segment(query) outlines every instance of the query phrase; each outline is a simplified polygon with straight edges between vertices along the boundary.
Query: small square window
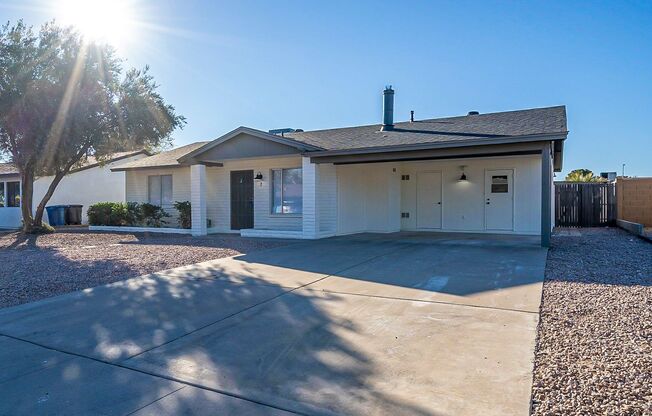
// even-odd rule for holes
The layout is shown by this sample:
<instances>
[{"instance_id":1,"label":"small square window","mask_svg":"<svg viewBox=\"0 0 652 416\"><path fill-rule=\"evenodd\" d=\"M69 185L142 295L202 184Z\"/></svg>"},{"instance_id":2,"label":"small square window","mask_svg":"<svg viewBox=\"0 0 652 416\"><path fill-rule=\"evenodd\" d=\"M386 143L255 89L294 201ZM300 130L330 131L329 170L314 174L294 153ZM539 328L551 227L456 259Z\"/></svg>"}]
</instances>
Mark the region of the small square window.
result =
<instances>
[{"instance_id":1,"label":"small square window","mask_svg":"<svg viewBox=\"0 0 652 416\"><path fill-rule=\"evenodd\" d=\"M509 188L508 179L507 175L499 175L497 176L492 176L491 193L509 193Z\"/></svg>"}]
</instances>

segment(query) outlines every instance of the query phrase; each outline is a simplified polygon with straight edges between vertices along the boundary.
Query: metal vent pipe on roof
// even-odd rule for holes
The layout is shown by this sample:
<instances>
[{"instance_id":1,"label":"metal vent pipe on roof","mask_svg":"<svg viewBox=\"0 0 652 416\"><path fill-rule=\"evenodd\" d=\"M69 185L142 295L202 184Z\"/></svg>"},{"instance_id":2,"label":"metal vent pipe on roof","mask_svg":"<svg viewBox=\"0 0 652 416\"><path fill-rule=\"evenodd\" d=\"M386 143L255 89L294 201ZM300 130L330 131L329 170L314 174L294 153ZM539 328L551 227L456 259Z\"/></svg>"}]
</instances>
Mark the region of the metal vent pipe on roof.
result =
<instances>
[{"instance_id":1,"label":"metal vent pipe on roof","mask_svg":"<svg viewBox=\"0 0 652 416\"><path fill-rule=\"evenodd\" d=\"M477 111L469 111L468 114L470 116L475 115L479 115L479 112Z\"/></svg>"},{"instance_id":2,"label":"metal vent pipe on roof","mask_svg":"<svg viewBox=\"0 0 652 416\"><path fill-rule=\"evenodd\" d=\"M381 131L391 130L394 126L393 120L394 104L394 91L391 86L387 86L383 92L383 123Z\"/></svg>"}]
</instances>

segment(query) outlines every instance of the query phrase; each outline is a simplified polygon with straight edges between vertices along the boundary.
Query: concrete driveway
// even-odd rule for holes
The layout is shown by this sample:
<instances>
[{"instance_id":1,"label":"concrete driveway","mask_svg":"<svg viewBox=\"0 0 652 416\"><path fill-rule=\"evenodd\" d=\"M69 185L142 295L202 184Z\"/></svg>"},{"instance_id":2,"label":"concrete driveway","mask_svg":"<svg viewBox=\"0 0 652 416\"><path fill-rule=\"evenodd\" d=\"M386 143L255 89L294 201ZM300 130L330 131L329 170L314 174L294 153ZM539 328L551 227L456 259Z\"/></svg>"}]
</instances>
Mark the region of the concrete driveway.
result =
<instances>
[{"instance_id":1,"label":"concrete driveway","mask_svg":"<svg viewBox=\"0 0 652 416\"><path fill-rule=\"evenodd\" d=\"M474 414L527 414L529 409L533 355L546 254L535 238L452 234L400 234L362 235L307 242L179 268L0 311L0 414L244 414L251 415L302 414L455 415Z\"/></svg>"}]
</instances>

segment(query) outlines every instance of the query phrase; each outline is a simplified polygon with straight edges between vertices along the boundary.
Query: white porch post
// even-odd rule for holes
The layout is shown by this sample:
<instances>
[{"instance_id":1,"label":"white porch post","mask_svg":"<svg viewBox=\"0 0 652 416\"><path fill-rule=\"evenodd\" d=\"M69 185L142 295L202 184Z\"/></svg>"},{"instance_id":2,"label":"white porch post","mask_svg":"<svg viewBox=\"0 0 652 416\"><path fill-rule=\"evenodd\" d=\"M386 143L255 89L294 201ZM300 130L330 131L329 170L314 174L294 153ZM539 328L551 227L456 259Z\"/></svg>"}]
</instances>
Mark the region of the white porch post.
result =
<instances>
[{"instance_id":1,"label":"white porch post","mask_svg":"<svg viewBox=\"0 0 652 416\"><path fill-rule=\"evenodd\" d=\"M206 166L200 164L190 165L191 173L191 204L192 232L192 236L200 236L207 235L207 218L206 195Z\"/></svg>"},{"instance_id":2,"label":"white porch post","mask_svg":"<svg viewBox=\"0 0 652 416\"><path fill-rule=\"evenodd\" d=\"M317 196L317 186L319 179L319 172L317 164L311 163L310 157L302 157L302 171L303 209L302 214L303 238L308 239L315 239L319 237L319 214Z\"/></svg>"}]
</instances>

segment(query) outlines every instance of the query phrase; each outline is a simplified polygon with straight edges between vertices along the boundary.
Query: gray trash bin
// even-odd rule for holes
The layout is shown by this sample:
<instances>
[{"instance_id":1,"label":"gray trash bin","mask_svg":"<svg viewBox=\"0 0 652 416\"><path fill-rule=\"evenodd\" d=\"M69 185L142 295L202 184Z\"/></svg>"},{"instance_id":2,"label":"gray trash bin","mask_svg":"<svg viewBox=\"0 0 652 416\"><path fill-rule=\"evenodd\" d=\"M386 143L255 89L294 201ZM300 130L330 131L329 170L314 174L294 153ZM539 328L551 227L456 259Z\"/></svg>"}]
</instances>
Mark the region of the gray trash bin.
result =
<instances>
[{"instance_id":1,"label":"gray trash bin","mask_svg":"<svg viewBox=\"0 0 652 416\"><path fill-rule=\"evenodd\" d=\"M67 205L65 208L65 221L67 225L80 225L82 216L82 209L83 205Z\"/></svg>"}]
</instances>

